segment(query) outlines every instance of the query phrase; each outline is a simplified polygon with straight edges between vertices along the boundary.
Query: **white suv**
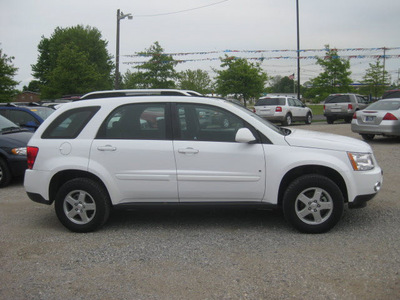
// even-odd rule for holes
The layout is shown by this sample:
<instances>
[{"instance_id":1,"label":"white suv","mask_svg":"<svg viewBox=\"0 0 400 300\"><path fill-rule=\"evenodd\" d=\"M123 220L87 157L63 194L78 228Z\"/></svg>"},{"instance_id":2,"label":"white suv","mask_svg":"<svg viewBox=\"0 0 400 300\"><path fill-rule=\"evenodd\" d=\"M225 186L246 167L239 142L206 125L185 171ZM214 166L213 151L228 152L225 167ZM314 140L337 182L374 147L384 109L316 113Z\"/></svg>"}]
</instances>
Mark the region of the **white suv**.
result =
<instances>
[{"instance_id":1,"label":"white suv","mask_svg":"<svg viewBox=\"0 0 400 300\"><path fill-rule=\"evenodd\" d=\"M379 191L382 180L382 172L375 159L369 145L362 141L346 137L295 129L291 130L277 127L244 108L225 100L196 97L162 96L145 96L86 100L66 104L52 114L37 130L28 145L28 168L24 183L28 196L34 201L47 204L55 203L55 211L62 224L72 231L85 232L96 230L105 223L112 208L149 204L172 205L198 204L255 205L261 207L276 207L282 209L286 218L294 227L303 232L317 233L329 231L340 220L345 203L350 207L361 207Z\"/></svg>"},{"instance_id":2,"label":"white suv","mask_svg":"<svg viewBox=\"0 0 400 300\"><path fill-rule=\"evenodd\" d=\"M280 122L284 126L288 126L292 124L292 122L298 121L302 121L307 124L311 124L312 120L312 110L304 104L299 100L295 98L283 96L275 96L271 97L265 97L261 98L255 103L254 108L254 112L261 117L266 119L272 122Z\"/></svg>"}]
</instances>

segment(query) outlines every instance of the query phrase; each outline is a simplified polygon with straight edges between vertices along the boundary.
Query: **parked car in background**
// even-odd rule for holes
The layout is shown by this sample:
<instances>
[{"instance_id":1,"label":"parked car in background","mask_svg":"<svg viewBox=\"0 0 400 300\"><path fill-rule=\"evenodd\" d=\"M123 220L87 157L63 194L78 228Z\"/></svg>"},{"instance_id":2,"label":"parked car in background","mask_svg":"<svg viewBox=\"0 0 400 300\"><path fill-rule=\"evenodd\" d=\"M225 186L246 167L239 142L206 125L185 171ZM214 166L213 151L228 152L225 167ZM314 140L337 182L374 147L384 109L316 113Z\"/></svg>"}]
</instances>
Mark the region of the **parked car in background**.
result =
<instances>
[{"instance_id":1,"label":"parked car in background","mask_svg":"<svg viewBox=\"0 0 400 300\"><path fill-rule=\"evenodd\" d=\"M272 122L280 122L284 126L288 126L292 124L292 122L301 121L307 124L311 124L312 120L312 110L309 108L299 100L295 98L289 97L273 96L275 97L263 97L258 100L255 104L254 108L254 112L261 117L268 120Z\"/></svg>"},{"instance_id":2,"label":"parked car in background","mask_svg":"<svg viewBox=\"0 0 400 300\"><path fill-rule=\"evenodd\" d=\"M51 115L55 111L52 108L38 105L18 105L13 103L9 103L5 105L0 105L0 114L13 122L20 127L26 128L31 131L35 131L46 118Z\"/></svg>"},{"instance_id":3,"label":"parked car in background","mask_svg":"<svg viewBox=\"0 0 400 300\"><path fill-rule=\"evenodd\" d=\"M391 90L385 91L382 97L382 99L395 98L399 98L400 100L400 89L395 89Z\"/></svg>"},{"instance_id":4,"label":"parked car in background","mask_svg":"<svg viewBox=\"0 0 400 300\"><path fill-rule=\"evenodd\" d=\"M345 122L350 123L352 119L354 112L358 111L363 109L369 105L369 101L368 96L359 95L355 94L330 94L324 101L324 115L326 118L328 124L333 124L336 120L340 119L344 119Z\"/></svg>"},{"instance_id":5,"label":"parked car in background","mask_svg":"<svg viewBox=\"0 0 400 300\"><path fill-rule=\"evenodd\" d=\"M297 129L292 130L276 126L244 108L222 99L198 97L164 96L144 96L140 97L125 97L74 102L60 108L43 123L34 134L28 145L28 169L25 174L24 186L28 195L33 201L45 204L55 204L56 214L62 224L71 231L86 232L100 228L108 219L111 209L126 208L143 205L230 205L280 209L291 224L300 231L312 233L327 232L340 220L345 205L352 208L365 206L367 201L373 198L380 189L382 178L382 172L369 145L357 139ZM150 116L157 122L148 122Z\"/></svg>"},{"instance_id":6,"label":"parked car in background","mask_svg":"<svg viewBox=\"0 0 400 300\"><path fill-rule=\"evenodd\" d=\"M392 136L400 137L400 98L395 99L386 99L380 100L372 104L363 110L355 112L352 120L351 127L352 131L358 133L366 140L372 140L375 136L375 135Z\"/></svg>"},{"instance_id":7,"label":"parked car in background","mask_svg":"<svg viewBox=\"0 0 400 300\"><path fill-rule=\"evenodd\" d=\"M32 136L32 132L21 128L11 121L0 115L0 188L7 186L13 178L23 176L27 166L26 146L29 140Z\"/></svg>"}]
</instances>

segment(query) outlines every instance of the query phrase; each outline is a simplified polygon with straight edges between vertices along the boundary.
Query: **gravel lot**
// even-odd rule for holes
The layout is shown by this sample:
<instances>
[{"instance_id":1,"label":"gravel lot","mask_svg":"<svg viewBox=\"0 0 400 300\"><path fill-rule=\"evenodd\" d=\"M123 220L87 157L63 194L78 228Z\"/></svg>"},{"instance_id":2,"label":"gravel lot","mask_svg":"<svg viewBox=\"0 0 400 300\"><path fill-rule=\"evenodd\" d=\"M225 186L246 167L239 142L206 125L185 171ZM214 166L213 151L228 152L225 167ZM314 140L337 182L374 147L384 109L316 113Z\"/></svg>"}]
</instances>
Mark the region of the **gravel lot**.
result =
<instances>
[{"instance_id":1,"label":"gravel lot","mask_svg":"<svg viewBox=\"0 0 400 300\"><path fill-rule=\"evenodd\" d=\"M53 207L34 203L27 198L21 180L0 191L0 299L400 299L400 161L399 140L378 137L370 143L385 175L383 190L362 210L346 210L341 221L331 232L319 235L300 234L290 227L279 212L254 210L222 209L148 210L114 213L107 224L98 232L86 234L69 233L58 221ZM293 127L336 133L361 138L350 130L350 124L337 124L315 123L309 126L299 125Z\"/></svg>"}]
</instances>

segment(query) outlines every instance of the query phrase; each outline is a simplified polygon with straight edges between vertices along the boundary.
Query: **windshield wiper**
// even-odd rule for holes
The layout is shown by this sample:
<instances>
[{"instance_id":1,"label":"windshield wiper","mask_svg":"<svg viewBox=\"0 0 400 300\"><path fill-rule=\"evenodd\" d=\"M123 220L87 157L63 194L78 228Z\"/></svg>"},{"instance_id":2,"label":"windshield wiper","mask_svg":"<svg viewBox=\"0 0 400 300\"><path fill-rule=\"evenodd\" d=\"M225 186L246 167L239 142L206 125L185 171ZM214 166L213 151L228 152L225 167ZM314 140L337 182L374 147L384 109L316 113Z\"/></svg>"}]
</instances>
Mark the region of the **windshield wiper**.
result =
<instances>
[{"instance_id":1,"label":"windshield wiper","mask_svg":"<svg viewBox=\"0 0 400 300\"><path fill-rule=\"evenodd\" d=\"M1 132L5 133L8 132L22 131L26 131L27 130L20 127L12 126L10 127L6 127L1 129Z\"/></svg>"}]
</instances>

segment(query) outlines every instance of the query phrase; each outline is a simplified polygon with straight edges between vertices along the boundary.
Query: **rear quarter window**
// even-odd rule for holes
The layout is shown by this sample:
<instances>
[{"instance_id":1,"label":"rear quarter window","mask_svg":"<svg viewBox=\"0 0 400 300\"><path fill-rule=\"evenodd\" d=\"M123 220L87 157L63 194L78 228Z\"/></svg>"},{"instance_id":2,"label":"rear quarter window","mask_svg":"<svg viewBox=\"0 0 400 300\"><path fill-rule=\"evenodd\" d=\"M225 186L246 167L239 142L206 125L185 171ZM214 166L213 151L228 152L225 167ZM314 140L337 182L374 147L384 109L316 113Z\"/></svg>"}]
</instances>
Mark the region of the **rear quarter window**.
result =
<instances>
[{"instance_id":1,"label":"rear quarter window","mask_svg":"<svg viewBox=\"0 0 400 300\"><path fill-rule=\"evenodd\" d=\"M98 105L94 107L87 107L77 108L66 111L57 117L47 128L43 133L42 136L43 139L72 139L76 138L87 124L100 108Z\"/></svg>"}]
</instances>

